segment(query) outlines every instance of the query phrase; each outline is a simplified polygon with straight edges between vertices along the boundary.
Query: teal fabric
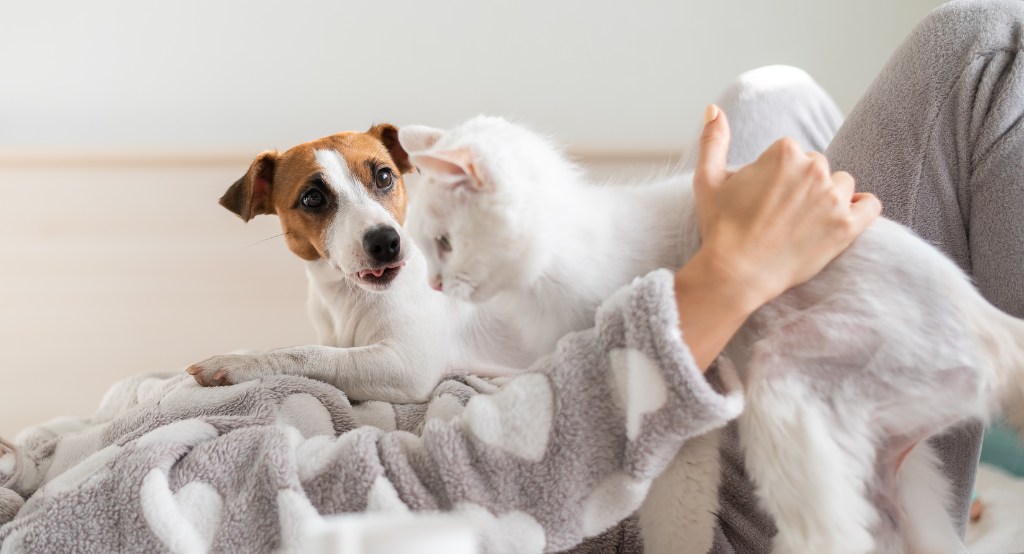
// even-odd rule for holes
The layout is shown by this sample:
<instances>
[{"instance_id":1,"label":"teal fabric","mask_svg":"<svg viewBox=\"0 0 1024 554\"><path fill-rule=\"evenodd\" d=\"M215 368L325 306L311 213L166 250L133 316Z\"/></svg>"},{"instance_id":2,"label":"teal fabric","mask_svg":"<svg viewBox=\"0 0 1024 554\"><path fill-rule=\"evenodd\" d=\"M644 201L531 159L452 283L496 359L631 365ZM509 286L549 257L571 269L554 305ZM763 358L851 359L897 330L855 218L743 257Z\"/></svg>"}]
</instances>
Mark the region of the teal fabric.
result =
<instances>
[{"instance_id":1,"label":"teal fabric","mask_svg":"<svg viewBox=\"0 0 1024 554\"><path fill-rule=\"evenodd\" d=\"M1000 424L995 424L987 431L984 437L981 454L981 461L1004 469L1018 476L1024 477L1024 444L1012 430Z\"/></svg>"}]
</instances>

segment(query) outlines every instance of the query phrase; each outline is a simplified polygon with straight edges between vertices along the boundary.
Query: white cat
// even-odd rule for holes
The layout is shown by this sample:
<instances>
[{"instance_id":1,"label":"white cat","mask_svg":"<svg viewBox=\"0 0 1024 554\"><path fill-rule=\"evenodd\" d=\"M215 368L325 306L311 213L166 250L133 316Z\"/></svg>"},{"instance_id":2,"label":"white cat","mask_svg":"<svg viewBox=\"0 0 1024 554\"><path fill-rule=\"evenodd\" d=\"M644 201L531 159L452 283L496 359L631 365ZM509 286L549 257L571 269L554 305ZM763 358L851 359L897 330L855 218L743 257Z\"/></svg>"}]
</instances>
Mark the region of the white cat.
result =
<instances>
[{"instance_id":1,"label":"white cat","mask_svg":"<svg viewBox=\"0 0 1024 554\"><path fill-rule=\"evenodd\" d=\"M1024 427L1024 324L989 305L954 264L906 228L881 219L812 281L791 290L753 314L725 351L742 375L749 400L738 425L747 468L763 505L780 529L774 540L775 552L949 552L960 544L945 508L948 487L925 439L964 419L985 418L1002 404L1014 425ZM593 186L550 142L520 126L495 117L477 117L448 132L424 127L405 127L399 140L423 175L410 207L409 227L427 257L430 283L452 296L481 304L518 323L523 349L537 356L551 351L559 336L590 326L599 303L632 278L658 268L680 268L700 244L689 174L654 182L624 186ZM710 546L714 515L684 512L691 493L702 510L714 509L716 482L695 491L692 465L702 459L704 475L718 475L713 440L685 447L640 510L646 546L653 551L687 548L702 552Z\"/></svg>"}]
</instances>

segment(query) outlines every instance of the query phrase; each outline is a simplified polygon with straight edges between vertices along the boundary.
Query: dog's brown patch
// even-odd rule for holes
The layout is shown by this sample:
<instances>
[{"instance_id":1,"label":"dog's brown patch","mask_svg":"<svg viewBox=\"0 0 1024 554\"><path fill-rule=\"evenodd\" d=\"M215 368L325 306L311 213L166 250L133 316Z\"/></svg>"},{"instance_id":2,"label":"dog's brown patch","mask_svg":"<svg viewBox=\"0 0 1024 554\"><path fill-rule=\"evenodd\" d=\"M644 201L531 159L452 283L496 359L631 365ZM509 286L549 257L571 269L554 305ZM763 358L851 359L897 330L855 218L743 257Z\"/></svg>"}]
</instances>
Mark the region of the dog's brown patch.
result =
<instances>
[{"instance_id":1,"label":"dog's brown patch","mask_svg":"<svg viewBox=\"0 0 1024 554\"><path fill-rule=\"evenodd\" d=\"M327 205L317 210L307 210L302 208L301 197L316 181L322 171L315 159L316 150L334 150L344 158L351 174L362 183L371 197L376 199L401 225L405 222L407 195L402 174L412 170L407 155L398 142L396 128L388 124L379 124L364 132L343 132L295 146L282 153L265 152L255 159L247 173L229 188L220 203L247 221L256 215L274 213L279 216L288 246L299 258L313 260L326 256L326 232L337 212L336 198L327 190L322 191L329 196ZM389 167L394 175L394 183L390 190L382 191L376 184L376 172L382 167Z\"/></svg>"},{"instance_id":2,"label":"dog's brown patch","mask_svg":"<svg viewBox=\"0 0 1024 554\"><path fill-rule=\"evenodd\" d=\"M234 213L247 222L256 215L273 213L270 195L270 184L273 179L278 155L277 151L265 151L255 158L247 172L232 185L219 200L220 204Z\"/></svg>"}]
</instances>

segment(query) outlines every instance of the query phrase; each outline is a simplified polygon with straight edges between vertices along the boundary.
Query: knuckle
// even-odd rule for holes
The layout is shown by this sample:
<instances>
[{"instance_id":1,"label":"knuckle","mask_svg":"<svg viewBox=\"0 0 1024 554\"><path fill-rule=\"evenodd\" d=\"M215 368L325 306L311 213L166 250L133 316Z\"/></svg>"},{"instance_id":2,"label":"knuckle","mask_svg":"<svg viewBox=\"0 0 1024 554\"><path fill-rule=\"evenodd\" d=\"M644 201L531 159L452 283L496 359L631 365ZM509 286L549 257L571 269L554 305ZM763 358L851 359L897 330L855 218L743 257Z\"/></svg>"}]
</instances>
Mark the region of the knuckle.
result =
<instances>
[{"instance_id":1,"label":"knuckle","mask_svg":"<svg viewBox=\"0 0 1024 554\"><path fill-rule=\"evenodd\" d=\"M857 230L857 224L853 216L849 214L838 219L838 229L843 236L850 236L856 234Z\"/></svg>"},{"instance_id":2,"label":"knuckle","mask_svg":"<svg viewBox=\"0 0 1024 554\"><path fill-rule=\"evenodd\" d=\"M802 150L798 142L790 137L783 137L778 141L780 152L784 157L794 157L797 155L802 154Z\"/></svg>"},{"instance_id":3,"label":"knuckle","mask_svg":"<svg viewBox=\"0 0 1024 554\"><path fill-rule=\"evenodd\" d=\"M835 180L839 180L851 183L855 183L855 180L852 175L845 171L838 171L832 174Z\"/></svg>"},{"instance_id":4,"label":"knuckle","mask_svg":"<svg viewBox=\"0 0 1024 554\"><path fill-rule=\"evenodd\" d=\"M830 172L827 160L824 156L813 151L810 155L811 161L808 167L808 174L817 182L821 183L828 182L830 177Z\"/></svg>"},{"instance_id":5,"label":"knuckle","mask_svg":"<svg viewBox=\"0 0 1024 554\"><path fill-rule=\"evenodd\" d=\"M828 196L828 207L835 213L844 213L848 210L845 210L849 202L849 199L845 197L845 195L833 188Z\"/></svg>"},{"instance_id":6,"label":"knuckle","mask_svg":"<svg viewBox=\"0 0 1024 554\"><path fill-rule=\"evenodd\" d=\"M856 235L859 231L858 227L852 218L844 218L842 225L841 230L844 236L850 237Z\"/></svg>"},{"instance_id":7,"label":"knuckle","mask_svg":"<svg viewBox=\"0 0 1024 554\"><path fill-rule=\"evenodd\" d=\"M812 163L817 166L822 170L828 175L830 175L831 171L829 162L826 156L819 152L813 151L809 153L812 159Z\"/></svg>"},{"instance_id":8,"label":"knuckle","mask_svg":"<svg viewBox=\"0 0 1024 554\"><path fill-rule=\"evenodd\" d=\"M775 141L766 149L766 153L778 156L782 155L785 148L784 142L788 139L783 138Z\"/></svg>"},{"instance_id":9,"label":"knuckle","mask_svg":"<svg viewBox=\"0 0 1024 554\"><path fill-rule=\"evenodd\" d=\"M832 174L831 179L836 186L845 192L850 195L854 194L856 185L855 181L848 173L842 172L837 172Z\"/></svg>"},{"instance_id":10,"label":"knuckle","mask_svg":"<svg viewBox=\"0 0 1024 554\"><path fill-rule=\"evenodd\" d=\"M876 215L882 214L884 207L880 199L873 195L871 195L870 198L871 205Z\"/></svg>"},{"instance_id":11,"label":"knuckle","mask_svg":"<svg viewBox=\"0 0 1024 554\"><path fill-rule=\"evenodd\" d=\"M850 234L850 229L849 224L846 218L837 218L832 221L831 228L831 233L834 238L840 240L846 237Z\"/></svg>"}]
</instances>

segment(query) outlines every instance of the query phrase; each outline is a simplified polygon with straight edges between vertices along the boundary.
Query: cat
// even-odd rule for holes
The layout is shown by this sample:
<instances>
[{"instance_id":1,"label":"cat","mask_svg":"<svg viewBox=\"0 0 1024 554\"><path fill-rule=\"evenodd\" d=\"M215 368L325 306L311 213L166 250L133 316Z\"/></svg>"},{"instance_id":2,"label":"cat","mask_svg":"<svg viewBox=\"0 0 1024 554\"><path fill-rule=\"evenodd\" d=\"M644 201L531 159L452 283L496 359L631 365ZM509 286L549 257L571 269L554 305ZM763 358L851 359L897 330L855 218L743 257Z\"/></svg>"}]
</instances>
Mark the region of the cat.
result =
<instances>
[{"instance_id":1,"label":"cat","mask_svg":"<svg viewBox=\"0 0 1024 554\"><path fill-rule=\"evenodd\" d=\"M745 463L762 505L777 523L774 552L935 552L956 550L960 543L946 510L948 486L925 439L966 418L987 418L999 405L1009 408L1009 422L1024 430L1024 323L989 305L951 261L898 223L880 218L845 252L810 281L787 292L752 314L722 355L737 366L748 401L738 424ZM596 186L546 138L502 118L478 116L449 131L419 126L401 128L399 140L422 175L410 204L409 229L426 257L431 285L452 297L479 304L518 323L522 349L538 356L550 351L564 333L590 327L598 304L635 277L659 268L679 269L700 245L691 175L681 174L646 183ZM695 491L692 470L703 459L703 475L717 476L717 456L708 456L712 443L697 454L684 447L639 511L646 546L656 551L686 546L703 553L710 545L717 483ZM709 513L689 527L680 522L695 514L659 512L667 505L685 511L689 493Z\"/></svg>"}]
</instances>

